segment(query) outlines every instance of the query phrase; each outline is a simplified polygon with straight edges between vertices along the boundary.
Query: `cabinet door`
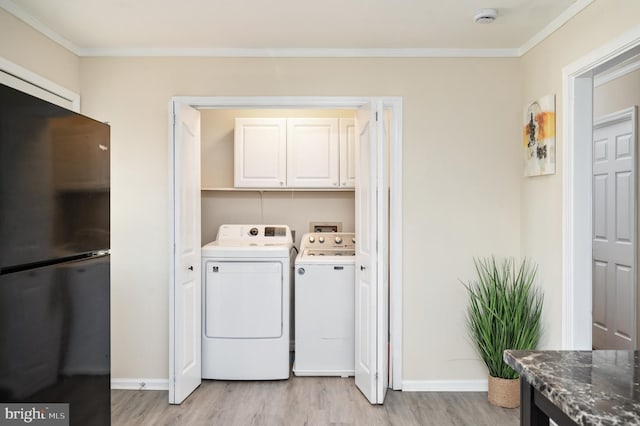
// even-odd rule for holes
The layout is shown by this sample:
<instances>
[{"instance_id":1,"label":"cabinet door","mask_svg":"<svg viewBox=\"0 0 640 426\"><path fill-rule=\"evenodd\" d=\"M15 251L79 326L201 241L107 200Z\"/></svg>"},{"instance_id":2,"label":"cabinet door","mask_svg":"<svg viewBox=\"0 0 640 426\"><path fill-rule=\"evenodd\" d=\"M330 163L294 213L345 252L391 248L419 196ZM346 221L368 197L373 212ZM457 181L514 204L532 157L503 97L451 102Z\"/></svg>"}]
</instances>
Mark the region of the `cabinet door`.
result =
<instances>
[{"instance_id":1,"label":"cabinet door","mask_svg":"<svg viewBox=\"0 0 640 426\"><path fill-rule=\"evenodd\" d=\"M351 188L355 187L355 119L341 118L339 123L340 127L340 132L339 136L340 142L340 187Z\"/></svg>"},{"instance_id":2,"label":"cabinet door","mask_svg":"<svg viewBox=\"0 0 640 426\"><path fill-rule=\"evenodd\" d=\"M339 187L339 152L338 119L332 118L296 118L287 120L287 186L308 188L321 187Z\"/></svg>"},{"instance_id":3,"label":"cabinet door","mask_svg":"<svg viewBox=\"0 0 640 426\"><path fill-rule=\"evenodd\" d=\"M235 123L234 154L235 154L234 183L235 187L285 187L286 181L286 119L266 118L236 118Z\"/></svg>"}]
</instances>

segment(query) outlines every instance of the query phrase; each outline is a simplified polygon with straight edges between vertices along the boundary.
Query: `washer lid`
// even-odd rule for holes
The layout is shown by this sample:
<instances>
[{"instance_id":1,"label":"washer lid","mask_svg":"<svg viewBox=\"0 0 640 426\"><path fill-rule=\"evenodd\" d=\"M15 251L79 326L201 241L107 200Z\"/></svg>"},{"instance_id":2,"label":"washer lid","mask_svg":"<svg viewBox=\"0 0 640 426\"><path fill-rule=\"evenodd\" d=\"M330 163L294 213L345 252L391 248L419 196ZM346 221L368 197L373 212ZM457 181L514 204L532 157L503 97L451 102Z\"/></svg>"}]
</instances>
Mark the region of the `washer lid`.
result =
<instances>
[{"instance_id":1,"label":"washer lid","mask_svg":"<svg viewBox=\"0 0 640 426\"><path fill-rule=\"evenodd\" d=\"M296 257L296 264L300 263L315 264L355 264L355 250L331 250L309 249L305 249Z\"/></svg>"},{"instance_id":2,"label":"washer lid","mask_svg":"<svg viewBox=\"0 0 640 426\"><path fill-rule=\"evenodd\" d=\"M339 257L346 257L355 256L355 250L330 250L312 249L308 249L303 251L303 257L328 257L332 256Z\"/></svg>"}]
</instances>

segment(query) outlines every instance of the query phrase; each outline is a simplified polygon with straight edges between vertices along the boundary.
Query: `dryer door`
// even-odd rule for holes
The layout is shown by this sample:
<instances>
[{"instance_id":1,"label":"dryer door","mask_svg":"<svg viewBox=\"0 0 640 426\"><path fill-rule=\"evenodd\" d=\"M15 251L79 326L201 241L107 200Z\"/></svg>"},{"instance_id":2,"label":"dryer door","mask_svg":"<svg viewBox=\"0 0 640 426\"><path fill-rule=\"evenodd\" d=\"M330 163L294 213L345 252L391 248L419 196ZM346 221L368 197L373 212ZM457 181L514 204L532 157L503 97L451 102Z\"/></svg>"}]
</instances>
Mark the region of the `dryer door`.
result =
<instances>
[{"instance_id":1,"label":"dryer door","mask_svg":"<svg viewBox=\"0 0 640 426\"><path fill-rule=\"evenodd\" d=\"M281 338L283 331L283 279L282 262L233 262L207 261L206 265L205 298L205 336L209 338L234 338L238 339L273 338Z\"/></svg>"}]
</instances>

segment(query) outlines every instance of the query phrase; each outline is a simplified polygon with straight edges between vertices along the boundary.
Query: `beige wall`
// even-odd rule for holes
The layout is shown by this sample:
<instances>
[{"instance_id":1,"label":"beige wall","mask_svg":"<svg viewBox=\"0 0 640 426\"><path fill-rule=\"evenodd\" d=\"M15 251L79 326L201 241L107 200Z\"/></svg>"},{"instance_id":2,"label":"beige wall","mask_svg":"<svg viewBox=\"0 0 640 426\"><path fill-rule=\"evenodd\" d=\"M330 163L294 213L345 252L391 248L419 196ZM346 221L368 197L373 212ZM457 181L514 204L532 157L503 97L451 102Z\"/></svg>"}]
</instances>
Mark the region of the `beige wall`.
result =
<instances>
[{"instance_id":1,"label":"beige wall","mask_svg":"<svg viewBox=\"0 0 640 426\"><path fill-rule=\"evenodd\" d=\"M598 0L521 59L415 59L141 58L81 58L79 75L75 58L0 10L1 31L0 54L73 90L81 89L83 112L112 122L112 219L112 316L112 355L113 377L167 378L168 355L168 226L167 217L168 169L167 152L169 99L177 95L349 95L381 95L404 97L404 203L403 207L404 245L404 378L410 380L461 380L482 378L486 375L469 343L464 328L465 292L458 280L473 277L472 256L490 255L527 255L540 264L540 279L546 295L543 347L561 346L561 215L563 142L562 137L562 68L639 23L640 3L635 0ZM550 176L523 179L520 150L522 110L525 103L551 92L557 95L557 174ZM9 38L24 40L27 48L11 45Z\"/></svg>"},{"instance_id":2,"label":"beige wall","mask_svg":"<svg viewBox=\"0 0 640 426\"><path fill-rule=\"evenodd\" d=\"M595 88L593 93L594 107L593 113L595 118L631 107L640 105L640 69L622 76Z\"/></svg>"},{"instance_id":3,"label":"beige wall","mask_svg":"<svg viewBox=\"0 0 640 426\"><path fill-rule=\"evenodd\" d=\"M0 7L0 56L50 80L76 93L80 92L79 64L80 60L77 56L66 49L40 33L35 31L31 27L4 10Z\"/></svg>"},{"instance_id":4,"label":"beige wall","mask_svg":"<svg viewBox=\"0 0 640 426\"><path fill-rule=\"evenodd\" d=\"M562 69L592 51L640 24L640 2L633 0L597 0L543 42L522 57L520 62L522 81L522 108L527 103L544 95L555 93L557 117L556 146L556 175L521 179L521 251L523 256L528 256L539 263L539 277L545 293L544 332L541 348L560 348L562 340L562 176L563 146Z\"/></svg>"},{"instance_id":5,"label":"beige wall","mask_svg":"<svg viewBox=\"0 0 640 426\"><path fill-rule=\"evenodd\" d=\"M303 234L310 231L309 222L342 222L342 232L355 232L355 200L353 191L342 191L338 192L318 191L202 191L202 244L215 240L219 225L231 223L250 223L285 224L295 231L296 236L295 241L296 247L300 247L301 238Z\"/></svg>"},{"instance_id":6,"label":"beige wall","mask_svg":"<svg viewBox=\"0 0 640 426\"><path fill-rule=\"evenodd\" d=\"M296 59L204 58L84 58L80 60L84 112L112 122L112 249L113 253L112 354L113 377L167 378L168 356L168 262L167 181L168 102L172 96L254 95L379 95L402 96L404 101L404 317L404 378L413 380L478 379L486 375L468 341L464 327L465 292L458 280L471 277L473 255L518 255L520 242L519 151L514 141L519 140L521 98L518 59Z\"/></svg>"}]
</instances>

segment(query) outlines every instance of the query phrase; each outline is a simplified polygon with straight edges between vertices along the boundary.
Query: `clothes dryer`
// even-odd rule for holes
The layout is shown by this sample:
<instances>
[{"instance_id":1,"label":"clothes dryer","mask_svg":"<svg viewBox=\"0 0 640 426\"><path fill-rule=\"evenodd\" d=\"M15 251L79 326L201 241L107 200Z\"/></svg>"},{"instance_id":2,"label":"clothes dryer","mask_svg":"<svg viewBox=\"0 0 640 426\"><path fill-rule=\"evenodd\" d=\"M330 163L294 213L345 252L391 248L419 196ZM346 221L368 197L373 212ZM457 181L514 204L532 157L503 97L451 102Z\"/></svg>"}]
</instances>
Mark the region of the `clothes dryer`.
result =
<instances>
[{"instance_id":1,"label":"clothes dryer","mask_svg":"<svg viewBox=\"0 0 640 426\"><path fill-rule=\"evenodd\" d=\"M202 377L206 379L237 380L257 380L288 379L289 372L290 269L293 245L290 228L285 225L221 225L216 240L202 247L203 294L202 353Z\"/></svg>"}]
</instances>

